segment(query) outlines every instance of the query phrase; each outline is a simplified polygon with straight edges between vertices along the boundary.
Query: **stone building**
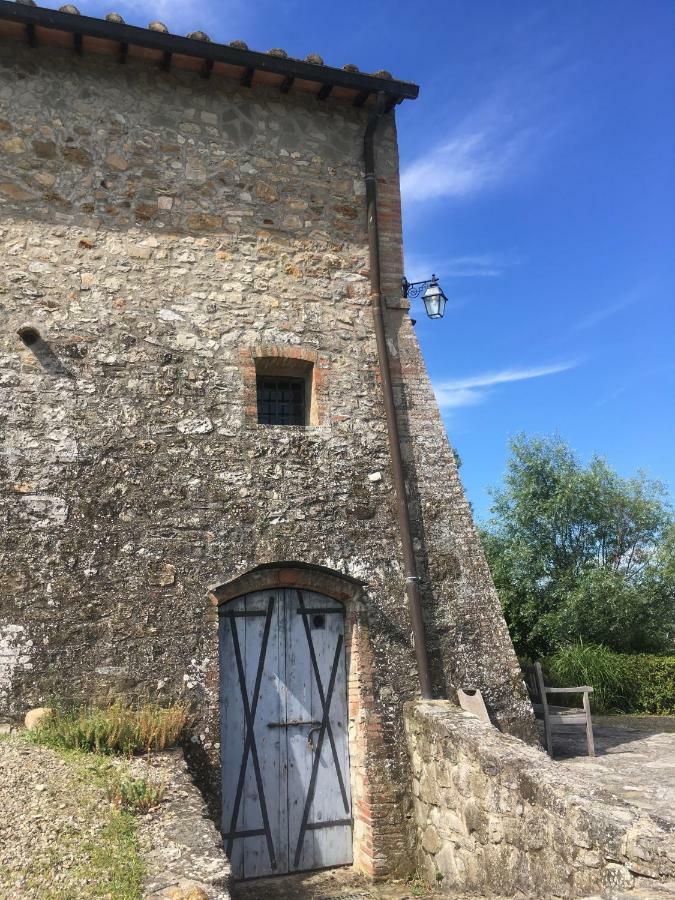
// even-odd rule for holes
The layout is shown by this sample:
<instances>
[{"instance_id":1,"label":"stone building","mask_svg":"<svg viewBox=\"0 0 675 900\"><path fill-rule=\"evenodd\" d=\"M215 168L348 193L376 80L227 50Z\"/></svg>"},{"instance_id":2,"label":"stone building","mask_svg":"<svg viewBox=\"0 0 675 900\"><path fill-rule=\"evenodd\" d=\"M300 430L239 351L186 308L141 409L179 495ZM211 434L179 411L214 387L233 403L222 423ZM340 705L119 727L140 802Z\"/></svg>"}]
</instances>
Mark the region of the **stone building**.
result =
<instances>
[{"instance_id":1,"label":"stone building","mask_svg":"<svg viewBox=\"0 0 675 900\"><path fill-rule=\"evenodd\" d=\"M188 701L196 714L191 756L222 816L226 846L239 876L349 862L375 876L410 865L406 752L402 735L402 704L420 695L419 664L428 657L432 694L451 697L458 686L480 687L495 722L510 733L532 737L531 710L401 291L402 250L395 106L418 95L416 86L389 76L328 67L316 56L291 61L281 49L257 54L239 42L217 45L200 32L181 39L156 22L147 29L81 16L70 4L58 12L0 0L0 423L1 429L0 714L19 718L30 706L109 699ZM413 619L419 593L426 640L413 642ZM364 145L374 147L374 178L365 178ZM402 455L406 492L396 489L398 447Z\"/></svg>"}]
</instances>

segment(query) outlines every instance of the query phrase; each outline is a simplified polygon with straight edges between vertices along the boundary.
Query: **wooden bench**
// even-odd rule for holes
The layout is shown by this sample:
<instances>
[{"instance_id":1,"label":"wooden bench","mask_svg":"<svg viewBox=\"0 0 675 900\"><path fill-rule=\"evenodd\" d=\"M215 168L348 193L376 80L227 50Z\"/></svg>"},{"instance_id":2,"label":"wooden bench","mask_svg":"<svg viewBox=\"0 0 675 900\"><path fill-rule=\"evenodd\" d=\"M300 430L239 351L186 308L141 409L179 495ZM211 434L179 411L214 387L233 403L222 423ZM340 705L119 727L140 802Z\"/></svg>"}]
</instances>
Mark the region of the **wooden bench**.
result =
<instances>
[{"instance_id":1,"label":"wooden bench","mask_svg":"<svg viewBox=\"0 0 675 900\"><path fill-rule=\"evenodd\" d=\"M568 726L585 725L586 731L589 757L594 757L595 753L589 695L593 692L593 687L589 686L567 687L558 688L545 686L542 669L539 662L535 662L533 666L523 666L523 673L536 717L544 721L545 746L549 756L553 758L552 730L554 726ZM549 704L547 695L554 694L576 694L583 694L583 708L575 708L563 706L557 706Z\"/></svg>"}]
</instances>

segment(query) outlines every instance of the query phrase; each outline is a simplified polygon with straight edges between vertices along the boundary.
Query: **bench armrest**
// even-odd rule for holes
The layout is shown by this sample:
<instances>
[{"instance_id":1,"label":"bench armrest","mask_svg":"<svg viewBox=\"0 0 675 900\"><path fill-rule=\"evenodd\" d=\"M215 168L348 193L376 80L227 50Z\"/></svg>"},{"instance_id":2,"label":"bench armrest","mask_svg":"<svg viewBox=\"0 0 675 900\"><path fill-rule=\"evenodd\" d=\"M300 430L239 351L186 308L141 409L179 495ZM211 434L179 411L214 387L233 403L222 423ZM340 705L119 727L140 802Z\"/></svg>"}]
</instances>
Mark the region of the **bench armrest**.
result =
<instances>
[{"instance_id":1,"label":"bench armrest","mask_svg":"<svg viewBox=\"0 0 675 900\"><path fill-rule=\"evenodd\" d=\"M592 686L580 686L578 687L564 687L560 688L552 687L545 687L546 693L590 693L594 690Z\"/></svg>"}]
</instances>

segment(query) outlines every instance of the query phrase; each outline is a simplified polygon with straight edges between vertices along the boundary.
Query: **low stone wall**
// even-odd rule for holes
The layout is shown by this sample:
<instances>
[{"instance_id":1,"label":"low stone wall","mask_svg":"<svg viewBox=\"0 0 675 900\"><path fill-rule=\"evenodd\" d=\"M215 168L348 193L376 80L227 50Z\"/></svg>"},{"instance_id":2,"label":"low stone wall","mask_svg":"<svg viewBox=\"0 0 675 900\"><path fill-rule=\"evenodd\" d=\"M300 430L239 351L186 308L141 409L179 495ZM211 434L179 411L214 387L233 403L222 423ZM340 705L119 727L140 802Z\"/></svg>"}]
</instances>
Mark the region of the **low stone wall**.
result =
<instances>
[{"instance_id":1,"label":"low stone wall","mask_svg":"<svg viewBox=\"0 0 675 900\"><path fill-rule=\"evenodd\" d=\"M543 752L499 731L444 701L421 701L407 704L405 716L407 741L412 764L414 813L417 832L417 862L432 883L443 891L544 898L614 897L633 889L650 898L675 885L675 836L672 823L645 814L560 767Z\"/></svg>"},{"instance_id":2,"label":"low stone wall","mask_svg":"<svg viewBox=\"0 0 675 900\"><path fill-rule=\"evenodd\" d=\"M230 865L223 848L222 839L209 815L202 795L190 776L182 750L172 750L125 762L136 777L145 777L162 784L165 790L163 801L154 812L139 818L139 838L146 868L143 896L147 900L229 900Z\"/></svg>"}]
</instances>

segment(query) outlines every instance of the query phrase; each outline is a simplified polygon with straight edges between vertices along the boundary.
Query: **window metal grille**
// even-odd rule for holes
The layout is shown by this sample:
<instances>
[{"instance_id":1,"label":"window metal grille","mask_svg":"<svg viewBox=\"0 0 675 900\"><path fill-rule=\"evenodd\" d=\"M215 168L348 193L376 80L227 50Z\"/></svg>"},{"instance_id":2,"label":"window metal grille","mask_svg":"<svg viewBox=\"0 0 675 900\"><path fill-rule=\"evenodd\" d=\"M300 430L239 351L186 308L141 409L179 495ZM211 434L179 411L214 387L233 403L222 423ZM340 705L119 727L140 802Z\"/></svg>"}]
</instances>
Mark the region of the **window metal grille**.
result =
<instances>
[{"instance_id":1,"label":"window metal grille","mask_svg":"<svg viewBox=\"0 0 675 900\"><path fill-rule=\"evenodd\" d=\"M305 379L301 378L260 375L257 378L257 408L259 424L274 425L287 425L302 426L306 425Z\"/></svg>"}]
</instances>

